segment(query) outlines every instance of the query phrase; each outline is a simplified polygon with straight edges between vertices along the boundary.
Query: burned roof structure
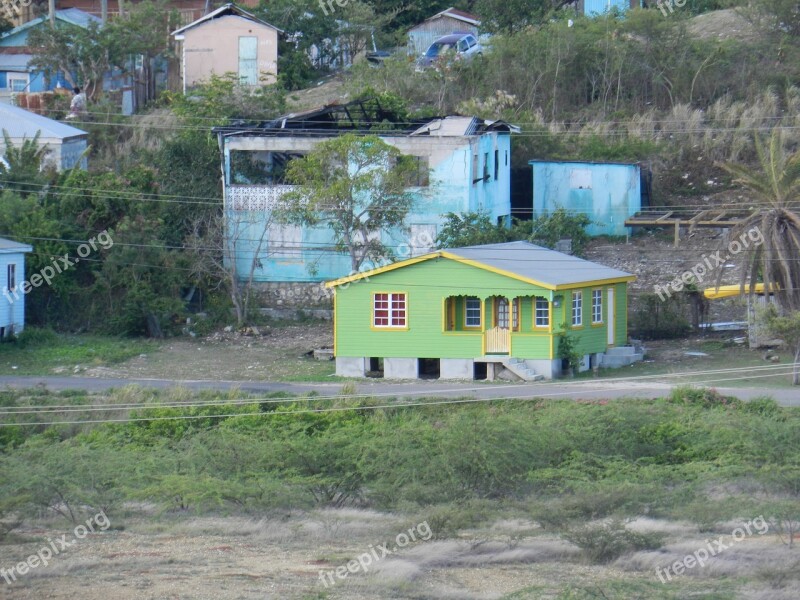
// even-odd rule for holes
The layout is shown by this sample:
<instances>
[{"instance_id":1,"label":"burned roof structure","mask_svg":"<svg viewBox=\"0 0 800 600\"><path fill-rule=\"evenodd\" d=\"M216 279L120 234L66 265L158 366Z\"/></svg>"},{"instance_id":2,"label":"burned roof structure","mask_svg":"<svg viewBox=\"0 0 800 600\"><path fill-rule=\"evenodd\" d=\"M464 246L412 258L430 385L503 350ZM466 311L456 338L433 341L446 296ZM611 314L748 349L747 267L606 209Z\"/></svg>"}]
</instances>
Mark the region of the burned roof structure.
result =
<instances>
[{"instance_id":1,"label":"burned roof structure","mask_svg":"<svg viewBox=\"0 0 800 600\"><path fill-rule=\"evenodd\" d=\"M407 120L395 110L381 104L379 98L371 97L342 104L335 103L307 111L289 114L269 121L251 122L244 120L235 121L228 125L214 128L213 132L225 137L238 136L328 136L349 133L383 135L436 136L470 136L492 131L518 132L519 128L502 121L486 121L473 117L453 116Z\"/></svg>"}]
</instances>

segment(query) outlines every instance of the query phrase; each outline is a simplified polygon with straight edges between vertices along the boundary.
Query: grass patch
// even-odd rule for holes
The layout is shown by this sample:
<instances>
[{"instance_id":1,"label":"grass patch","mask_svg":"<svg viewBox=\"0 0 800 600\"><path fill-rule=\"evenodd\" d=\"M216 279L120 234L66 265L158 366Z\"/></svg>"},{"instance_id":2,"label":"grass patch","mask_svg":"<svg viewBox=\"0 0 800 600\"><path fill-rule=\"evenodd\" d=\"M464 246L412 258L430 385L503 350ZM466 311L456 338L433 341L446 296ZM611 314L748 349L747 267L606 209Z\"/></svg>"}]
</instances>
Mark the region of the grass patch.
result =
<instances>
[{"instance_id":1,"label":"grass patch","mask_svg":"<svg viewBox=\"0 0 800 600\"><path fill-rule=\"evenodd\" d=\"M136 339L91 335L60 334L47 330L28 328L22 334L18 340L0 344L0 373L8 375L51 375L63 370L63 375L73 374L76 366L85 368L110 365L122 362L142 353L150 353L159 349L159 342L152 340Z\"/></svg>"}]
</instances>

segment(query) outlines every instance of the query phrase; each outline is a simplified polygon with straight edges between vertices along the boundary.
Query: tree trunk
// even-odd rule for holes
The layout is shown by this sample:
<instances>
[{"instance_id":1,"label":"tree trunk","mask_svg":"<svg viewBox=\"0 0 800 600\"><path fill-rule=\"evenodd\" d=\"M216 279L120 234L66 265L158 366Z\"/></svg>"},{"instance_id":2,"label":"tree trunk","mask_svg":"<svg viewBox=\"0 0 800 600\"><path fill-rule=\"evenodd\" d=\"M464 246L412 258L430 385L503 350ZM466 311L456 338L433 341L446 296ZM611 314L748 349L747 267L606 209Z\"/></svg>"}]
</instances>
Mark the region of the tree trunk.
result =
<instances>
[{"instance_id":1,"label":"tree trunk","mask_svg":"<svg viewBox=\"0 0 800 600\"><path fill-rule=\"evenodd\" d=\"M55 19L56 11L55 0L48 0L48 10L49 22L51 27L55 28Z\"/></svg>"},{"instance_id":2,"label":"tree trunk","mask_svg":"<svg viewBox=\"0 0 800 600\"><path fill-rule=\"evenodd\" d=\"M793 377L792 385L800 385L800 344L796 349L794 360Z\"/></svg>"},{"instance_id":3,"label":"tree trunk","mask_svg":"<svg viewBox=\"0 0 800 600\"><path fill-rule=\"evenodd\" d=\"M107 23L108 15L108 0L101 0L101 20L103 27Z\"/></svg>"}]
</instances>

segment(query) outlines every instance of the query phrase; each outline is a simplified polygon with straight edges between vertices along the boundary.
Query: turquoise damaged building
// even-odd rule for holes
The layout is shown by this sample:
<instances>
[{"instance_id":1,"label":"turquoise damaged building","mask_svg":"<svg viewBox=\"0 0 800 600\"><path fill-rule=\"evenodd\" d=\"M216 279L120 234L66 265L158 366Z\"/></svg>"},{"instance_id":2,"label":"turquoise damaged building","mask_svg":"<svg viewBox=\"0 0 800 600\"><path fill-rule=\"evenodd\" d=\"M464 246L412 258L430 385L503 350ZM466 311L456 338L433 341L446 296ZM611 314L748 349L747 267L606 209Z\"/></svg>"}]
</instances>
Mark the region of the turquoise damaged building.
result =
<instances>
[{"instance_id":1,"label":"turquoise damaged building","mask_svg":"<svg viewBox=\"0 0 800 600\"><path fill-rule=\"evenodd\" d=\"M625 220L640 211L643 205L643 190L646 206L649 195L648 185L643 185L640 164L593 162L532 160L533 192L533 216L538 217L562 207L568 211L587 215L593 223L586 230L592 236L604 235L619 236L629 235L630 229L625 224Z\"/></svg>"},{"instance_id":2,"label":"turquoise damaged building","mask_svg":"<svg viewBox=\"0 0 800 600\"><path fill-rule=\"evenodd\" d=\"M241 277L248 277L255 258L254 282L321 282L348 275L352 269L349 256L333 249L333 234L327 226L309 227L275 223L270 216L281 208L281 197L293 188L285 179L287 163L313 150L318 143L346 133L379 135L382 140L419 161L418 185L410 189L417 200L406 219L405 231L391 231L380 234L383 243L398 250L397 255L403 258L418 256L430 252L447 213L482 212L489 214L496 223L510 220L510 134L519 129L502 121L486 121L473 117L451 116L386 127L395 117L383 111L377 100L366 100L287 116L266 123L216 128L222 153L227 242Z\"/></svg>"}]
</instances>

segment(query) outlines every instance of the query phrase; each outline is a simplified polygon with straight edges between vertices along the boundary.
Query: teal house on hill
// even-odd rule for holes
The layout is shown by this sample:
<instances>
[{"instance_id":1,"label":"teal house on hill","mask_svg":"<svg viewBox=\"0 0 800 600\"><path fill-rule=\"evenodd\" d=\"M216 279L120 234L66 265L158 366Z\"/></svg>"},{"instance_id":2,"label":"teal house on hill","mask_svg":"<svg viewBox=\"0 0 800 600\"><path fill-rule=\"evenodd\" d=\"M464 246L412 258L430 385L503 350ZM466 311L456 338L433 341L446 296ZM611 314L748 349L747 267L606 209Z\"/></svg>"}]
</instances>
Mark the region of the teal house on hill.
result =
<instances>
[{"instance_id":1,"label":"teal house on hill","mask_svg":"<svg viewBox=\"0 0 800 600\"><path fill-rule=\"evenodd\" d=\"M368 374L393 379L437 378L444 379L491 379L498 377L528 381L557 377L562 371L561 345L567 336L582 357L579 369L629 364L642 358L627 342L627 306L628 284L635 279L634 275L525 242L514 242L435 251L370 271L328 282L334 293L334 351L338 376L363 377Z\"/></svg>"}]
</instances>

